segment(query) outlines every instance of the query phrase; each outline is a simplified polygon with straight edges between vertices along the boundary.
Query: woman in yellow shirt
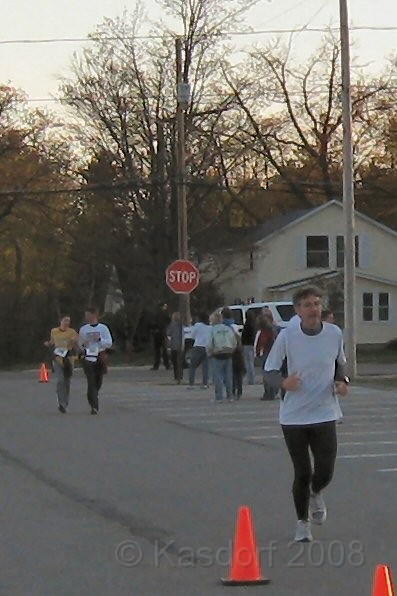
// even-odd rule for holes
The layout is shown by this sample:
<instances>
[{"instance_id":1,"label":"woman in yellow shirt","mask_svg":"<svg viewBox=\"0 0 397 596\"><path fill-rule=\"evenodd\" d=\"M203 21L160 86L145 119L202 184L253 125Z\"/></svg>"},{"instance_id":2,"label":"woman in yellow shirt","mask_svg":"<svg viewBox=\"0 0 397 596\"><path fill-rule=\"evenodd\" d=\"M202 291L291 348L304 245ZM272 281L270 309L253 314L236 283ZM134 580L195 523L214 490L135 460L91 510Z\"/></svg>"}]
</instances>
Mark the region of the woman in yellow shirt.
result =
<instances>
[{"instance_id":1,"label":"woman in yellow shirt","mask_svg":"<svg viewBox=\"0 0 397 596\"><path fill-rule=\"evenodd\" d=\"M62 413L66 413L69 402L70 387L71 379L73 372L73 364L74 358L73 353L77 347L77 343L78 335L76 331L70 327L71 319L69 315L63 315L60 320L59 326L52 329L50 335L50 340L45 342L45 345L53 349L53 362L57 383L56 387L58 402L58 410Z\"/></svg>"}]
</instances>

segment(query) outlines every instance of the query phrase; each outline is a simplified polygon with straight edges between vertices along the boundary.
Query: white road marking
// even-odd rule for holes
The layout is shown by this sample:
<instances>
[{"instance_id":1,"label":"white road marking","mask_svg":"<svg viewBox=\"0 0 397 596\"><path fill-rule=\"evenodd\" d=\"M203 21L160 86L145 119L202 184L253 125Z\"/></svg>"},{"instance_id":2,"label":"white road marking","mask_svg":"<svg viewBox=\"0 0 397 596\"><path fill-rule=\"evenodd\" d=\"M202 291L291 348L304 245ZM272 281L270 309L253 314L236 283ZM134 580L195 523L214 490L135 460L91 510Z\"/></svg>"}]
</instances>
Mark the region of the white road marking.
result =
<instances>
[{"instance_id":1,"label":"white road marking","mask_svg":"<svg viewBox=\"0 0 397 596\"><path fill-rule=\"evenodd\" d=\"M232 408L233 407L230 403L230 410L229 408L229 404L221 405L213 404L217 411L199 412L195 414L195 418L204 417L212 417L219 416L225 418L231 416L258 416L259 411L254 410L240 411L233 411ZM186 413L175 412L171 415L174 417L182 417L186 416ZM264 421L270 420L269 421L275 420L275 416L274 418L268 419L260 418Z\"/></svg>"},{"instance_id":2,"label":"white road marking","mask_svg":"<svg viewBox=\"0 0 397 596\"><path fill-rule=\"evenodd\" d=\"M373 444L382 445L388 445L397 444L397 441L364 441L360 442L341 442L337 444L340 446L350 445L354 446L367 445Z\"/></svg>"},{"instance_id":3,"label":"white road marking","mask_svg":"<svg viewBox=\"0 0 397 596\"><path fill-rule=\"evenodd\" d=\"M349 459L368 458L389 457L396 457L397 453L380 453L378 454L368 453L366 454L345 455L339 455L338 454L337 459Z\"/></svg>"},{"instance_id":4,"label":"white road marking","mask_svg":"<svg viewBox=\"0 0 397 596\"><path fill-rule=\"evenodd\" d=\"M379 469L378 472L386 473L393 472L397 472L397 468L386 468L384 469Z\"/></svg>"},{"instance_id":5,"label":"white road marking","mask_svg":"<svg viewBox=\"0 0 397 596\"><path fill-rule=\"evenodd\" d=\"M338 435L339 437L343 436L362 435L360 434L371 435L379 435L386 434L397 433L397 429L389 429L373 431L369 431L365 429L364 429L360 431L348 431L346 432L342 431L338 431Z\"/></svg>"},{"instance_id":6,"label":"white road marking","mask_svg":"<svg viewBox=\"0 0 397 596\"><path fill-rule=\"evenodd\" d=\"M338 442L338 446L359 446L364 445L362 446L375 445L393 445L397 444L397 441L365 441L361 442ZM263 434L265 435L257 435L245 437L248 439L253 440L257 440L276 439L283 438L283 435L269 435ZM230 430L228 429L222 429L225 430Z\"/></svg>"},{"instance_id":7,"label":"white road marking","mask_svg":"<svg viewBox=\"0 0 397 596\"><path fill-rule=\"evenodd\" d=\"M282 439L283 437L283 435L273 435L265 436L267 435L263 435L259 436L253 436L243 437L249 440L258 440L277 439Z\"/></svg>"}]
</instances>

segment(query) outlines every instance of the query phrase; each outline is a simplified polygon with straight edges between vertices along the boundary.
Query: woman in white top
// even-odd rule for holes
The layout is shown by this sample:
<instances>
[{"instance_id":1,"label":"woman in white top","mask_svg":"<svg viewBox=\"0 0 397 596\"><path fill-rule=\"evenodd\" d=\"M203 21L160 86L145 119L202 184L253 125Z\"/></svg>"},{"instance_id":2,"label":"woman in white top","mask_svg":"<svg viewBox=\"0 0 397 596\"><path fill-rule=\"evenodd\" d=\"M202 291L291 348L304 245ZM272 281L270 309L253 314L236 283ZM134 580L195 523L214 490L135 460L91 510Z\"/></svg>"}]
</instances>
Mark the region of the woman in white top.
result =
<instances>
[{"instance_id":1,"label":"woman in white top","mask_svg":"<svg viewBox=\"0 0 397 596\"><path fill-rule=\"evenodd\" d=\"M195 383L195 373L197 368L202 365L202 388L208 388L209 367L208 365L207 346L209 342L211 334L211 327L208 320L208 315L202 312L199 316L199 320L192 328L191 336L194 342L191 352L191 356L189 370L189 388L193 388Z\"/></svg>"}]
</instances>

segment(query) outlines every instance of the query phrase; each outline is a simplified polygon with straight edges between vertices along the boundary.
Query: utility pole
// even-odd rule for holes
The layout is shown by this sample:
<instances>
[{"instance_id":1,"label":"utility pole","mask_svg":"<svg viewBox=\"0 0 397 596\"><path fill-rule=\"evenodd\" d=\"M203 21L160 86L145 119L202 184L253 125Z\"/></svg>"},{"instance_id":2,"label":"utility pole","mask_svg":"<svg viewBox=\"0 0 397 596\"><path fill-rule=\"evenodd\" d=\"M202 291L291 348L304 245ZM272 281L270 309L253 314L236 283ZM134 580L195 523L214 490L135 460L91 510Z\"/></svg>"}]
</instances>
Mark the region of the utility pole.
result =
<instances>
[{"instance_id":1,"label":"utility pole","mask_svg":"<svg viewBox=\"0 0 397 596\"><path fill-rule=\"evenodd\" d=\"M350 57L349 34L347 0L339 0L340 10L341 67L342 81L342 110L343 132L343 203L345 228L344 237L344 319L346 354L348 362L349 375L354 378L357 372L356 349L355 264L354 178L353 165L351 92L350 83Z\"/></svg>"},{"instance_id":2,"label":"utility pole","mask_svg":"<svg viewBox=\"0 0 397 596\"><path fill-rule=\"evenodd\" d=\"M183 80L182 69L182 41L179 37L175 39L176 59L176 81L177 103L177 112L176 116L177 126L177 187L178 209L178 258L184 260L188 260L188 244L187 221L186 186L186 163L185 140L185 111L189 102L190 91L188 82ZM179 299L179 309L181 313L182 320L185 325L190 324L191 320L190 303L190 294L180 294Z\"/></svg>"}]
</instances>

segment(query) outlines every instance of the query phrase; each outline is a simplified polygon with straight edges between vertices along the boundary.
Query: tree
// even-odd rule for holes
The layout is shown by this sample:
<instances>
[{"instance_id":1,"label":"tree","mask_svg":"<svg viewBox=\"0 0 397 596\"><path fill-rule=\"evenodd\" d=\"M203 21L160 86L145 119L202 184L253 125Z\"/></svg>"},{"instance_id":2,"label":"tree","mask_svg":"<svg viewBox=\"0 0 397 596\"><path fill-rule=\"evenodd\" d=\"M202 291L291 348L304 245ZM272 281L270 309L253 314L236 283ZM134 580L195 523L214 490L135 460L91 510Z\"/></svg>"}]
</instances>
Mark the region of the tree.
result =
<instances>
[{"instance_id":1,"label":"tree","mask_svg":"<svg viewBox=\"0 0 397 596\"><path fill-rule=\"evenodd\" d=\"M23 93L3 85L0 89L0 245L2 286L0 292L2 335L0 339L0 350L3 362L7 363L23 358L30 359L41 350L41 340L49 325L54 323L57 301L62 290L62 263L68 248L64 241L63 226L68 207L67 194L61 191L72 183L66 173L68 160L64 159L61 168L62 141L51 141L56 122L41 112L27 109Z\"/></svg>"},{"instance_id":2,"label":"tree","mask_svg":"<svg viewBox=\"0 0 397 596\"><path fill-rule=\"evenodd\" d=\"M307 207L331 199L340 194L340 167L342 146L341 139L342 117L340 101L339 43L328 35L307 64L299 65L292 58L292 38L287 48L276 42L263 49L259 48L249 52L248 75L242 76L239 71L233 76L224 71L230 87L246 117L246 121L240 128L240 140L242 148L248 148L262 158L263 170L261 178L265 178L265 169L271 168L274 181L282 181L300 206ZM366 154L375 148L368 138L370 122L375 125L378 106L388 93L391 77L390 72L378 80L362 81L353 86L352 105L356 150L358 155L368 158Z\"/></svg>"},{"instance_id":3,"label":"tree","mask_svg":"<svg viewBox=\"0 0 397 596\"><path fill-rule=\"evenodd\" d=\"M107 262L114 264L123 291L130 333L136 326L136 314L141 306L160 299L168 293L163 279L166 266L177 254L177 221L175 135L175 78L169 74L174 71L174 31L154 30L160 39L142 42L137 36L143 16L142 5L138 4L131 20L125 17L113 20L105 19L92 36L92 46L73 60L73 79L62 83L61 90L64 102L72 109L76 119L74 132L90 157L87 170L89 183L96 185L101 178L97 167L100 163L106 179L101 181L103 188L82 194L86 212L90 202L101 201L101 211L114 231ZM210 152L220 153L209 134L228 107L228 101L216 99L212 101L204 100L207 83L219 81L219 60L214 47L222 41L222 34L234 26L241 14L258 0L244 3L238 0L224 4L209 0L197 0L187 3L175 0L159 3L181 21L184 32L184 78L192 83L191 101L186 115L189 147L191 152L190 173L192 189L194 180L211 171L213 160ZM192 194L192 205L198 200L197 194ZM191 217L191 226L194 234L195 222Z\"/></svg>"}]
</instances>

